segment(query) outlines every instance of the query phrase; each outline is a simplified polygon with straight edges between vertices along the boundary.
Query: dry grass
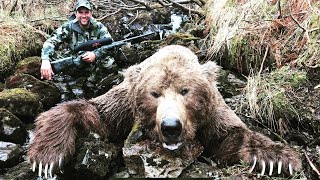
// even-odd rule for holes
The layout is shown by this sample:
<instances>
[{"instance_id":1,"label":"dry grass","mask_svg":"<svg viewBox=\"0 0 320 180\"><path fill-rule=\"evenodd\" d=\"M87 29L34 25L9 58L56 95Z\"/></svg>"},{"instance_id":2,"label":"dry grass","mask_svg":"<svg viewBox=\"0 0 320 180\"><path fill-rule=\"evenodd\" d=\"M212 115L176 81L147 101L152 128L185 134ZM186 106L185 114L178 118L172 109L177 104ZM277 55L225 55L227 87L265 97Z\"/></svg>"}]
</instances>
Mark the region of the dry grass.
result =
<instances>
[{"instance_id":1,"label":"dry grass","mask_svg":"<svg viewBox=\"0 0 320 180\"><path fill-rule=\"evenodd\" d=\"M270 74L266 74L250 75L247 79L247 85L244 94L245 96L242 102L242 108L248 109L251 117L267 125L271 129L275 131L281 135L285 134L289 131L290 127L290 120L295 119L299 121L301 120L297 107L292 103L290 99L289 94L295 94L294 90L300 87L305 85L307 81L306 76L306 72L298 70L292 69L287 66L277 69Z\"/></svg>"},{"instance_id":2,"label":"dry grass","mask_svg":"<svg viewBox=\"0 0 320 180\"><path fill-rule=\"evenodd\" d=\"M276 67L280 67L287 63L295 62L313 43L319 39L320 31L320 2L315 0L298 0L276 1L254 0L241 1L241 3L234 0L209 0L207 4L207 20L209 28L209 36L208 43L210 48L208 55L209 58L220 58L221 54L232 53L234 46L238 45L232 41L241 42L241 39L249 40L247 43L252 50L262 56L264 55L266 47L269 47L269 54L268 58L272 59ZM243 55L250 59L250 54ZM255 36L255 38L250 38L250 36ZM242 52L235 52L236 54ZM259 38L256 38L257 34ZM310 53L315 53L315 51Z\"/></svg>"}]
</instances>

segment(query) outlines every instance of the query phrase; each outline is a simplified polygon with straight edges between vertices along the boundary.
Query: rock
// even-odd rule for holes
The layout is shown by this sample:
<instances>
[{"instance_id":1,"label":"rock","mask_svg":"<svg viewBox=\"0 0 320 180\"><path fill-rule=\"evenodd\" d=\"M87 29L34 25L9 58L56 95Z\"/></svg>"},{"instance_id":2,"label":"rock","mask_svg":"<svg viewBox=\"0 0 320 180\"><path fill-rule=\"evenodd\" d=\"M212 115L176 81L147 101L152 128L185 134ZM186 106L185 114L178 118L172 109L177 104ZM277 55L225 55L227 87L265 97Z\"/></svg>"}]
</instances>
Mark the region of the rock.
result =
<instances>
[{"instance_id":1,"label":"rock","mask_svg":"<svg viewBox=\"0 0 320 180\"><path fill-rule=\"evenodd\" d=\"M39 97L44 109L48 109L60 102L61 98L59 89L50 81L41 81L31 75L27 74L16 74L6 79L6 87L10 89L15 88L23 88L29 90L33 93L37 94Z\"/></svg>"},{"instance_id":2,"label":"rock","mask_svg":"<svg viewBox=\"0 0 320 180\"><path fill-rule=\"evenodd\" d=\"M36 94L31 92L31 91L21 88L16 88L12 89L8 89L1 92L0 93L0 107L5 108L15 115L16 116L22 121L25 123L32 122L39 113L43 111L39 96Z\"/></svg>"},{"instance_id":3,"label":"rock","mask_svg":"<svg viewBox=\"0 0 320 180\"><path fill-rule=\"evenodd\" d=\"M219 84L218 85L219 90L223 96L223 97L228 98L230 98L238 95L241 94L241 89L242 89L246 86L246 82L235 76L231 71L227 70L220 70L219 74L218 79Z\"/></svg>"},{"instance_id":4,"label":"rock","mask_svg":"<svg viewBox=\"0 0 320 180\"><path fill-rule=\"evenodd\" d=\"M9 180L32 180L30 179L36 180L38 178L37 173L31 171L31 165L26 162L28 161L23 161L16 166L8 169L6 173L4 174L3 179L7 180L11 179Z\"/></svg>"},{"instance_id":5,"label":"rock","mask_svg":"<svg viewBox=\"0 0 320 180\"><path fill-rule=\"evenodd\" d=\"M16 69L15 74L21 74L21 73L25 74L29 74L39 79L40 79L40 73L41 61L41 57L37 56L30 56L32 57L28 57L18 62L17 66L16 64Z\"/></svg>"},{"instance_id":6,"label":"rock","mask_svg":"<svg viewBox=\"0 0 320 180\"><path fill-rule=\"evenodd\" d=\"M6 142L0 141L0 167L8 168L17 165L22 159L22 151L21 146L13 143Z\"/></svg>"},{"instance_id":7,"label":"rock","mask_svg":"<svg viewBox=\"0 0 320 180\"><path fill-rule=\"evenodd\" d=\"M163 148L162 145L152 141L145 140L134 144L126 145L123 150L124 159L130 175L135 178L137 177L156 178L175 178L179 177L183 170L195 161L202 152L203 148L199 142L192 142L183 146L180 150L172 151Z\"/></svg>"},{"instance_id":8,"label":"rock","mask_svg":"<svg viewBox=\"0 0 320 180\"><path fill-rule=\"evenodd\" d=\"M187 168L185 169L187 170L183 171L180 177L183 178L208 178L219 179L219 177L218 173L219 169L215 166L208 165L208 164L203 162L195 161L195 163L194 163Z\"/></svg>"},{"instance_id":9,"label":"rock","mask_svg":"<svg viewBox=\"0 0 320 180\"><path fill-rule=\"evenodd\" d=\"M35 29L26 23L12 23L4 22L1 24L0 39L0 81L3 81L7 77L12 74L15 69L15 65L22 59L29 56L36 54L40 54L42 46L45 38L35 31Z\"/></svg>"},{"instance_id":10,"label":"rock","mask_svg":"<svg viewBox=\"0 0 320 180\"><path fill-rule=\"evenodd\" d=\"M87 137L79 139L76 143L76 152L73 159L67 167L65 167L66 171L62 174L58 176L64 179L107 179L110 175L114 173L120 165L121 155L122 155L121 151L121 147L115 145L111 143L107 143L101 140L97 134L92 133Z\"/></svg>"},{"instance_id":11,"label":"rock","mask_svg":"<svg viewBox=\"0 0 320 180\"><path fill-rule=\"evenodd\" d=\"M9 111L3 108L0 108L0 141L13 142L13 143L22 144L26 141L27 132L23 123L14 115Z\"/></svg>"},{"instance_id":12,"label":"rock","mask_svg":"<svg viewBox=\"0 0 320 180\"><path fill-rule=\"evenodd\" d=\"M128 172L131 177L138 178L144 177L149 178L175 178L179 177L183 170L193 163L203 151L203 146L199 142L195 140L187 143L181 148L173 151L163 148L162 145L157 142L147 140L144 134L144 130L139 124L139 122L135 122L122 150L123 150L123 156Z\"/></svg>"},{"instance_id":13,"label":"rock","mask_svg":"<svg viewBox=\"0 0 320 180\"><path fill-rule=\"evenodd\" d=\"M108 74L98 82L97 87L96 85L97 91L97 95L100 95L105 93L115 85L116 85L123 81L123 76L121 74L117 74L111 73L113 74Z\"/></svg>"}]
</instances>

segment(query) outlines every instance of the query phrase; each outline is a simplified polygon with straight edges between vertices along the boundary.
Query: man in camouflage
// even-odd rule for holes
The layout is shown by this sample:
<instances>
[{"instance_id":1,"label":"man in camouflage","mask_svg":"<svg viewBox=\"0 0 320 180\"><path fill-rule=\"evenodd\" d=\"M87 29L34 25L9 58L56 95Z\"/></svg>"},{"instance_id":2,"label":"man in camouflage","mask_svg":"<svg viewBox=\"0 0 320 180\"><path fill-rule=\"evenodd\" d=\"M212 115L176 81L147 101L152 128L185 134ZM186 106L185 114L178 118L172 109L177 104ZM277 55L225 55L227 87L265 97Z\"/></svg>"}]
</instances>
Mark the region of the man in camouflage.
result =
<instances>
[{"instance_id":1,"label":"man in camouflage","mask_svg":"<svg viewBox=\"0 0 320 180\"><path fill-rule=\"evenodd\" d=\"M41 74L41 77L46 79L51 80L54 73L51 63L57 55L55 51L62 43L68 44L71 54L67 53L63 56L76 56L80 55L72 52L73 49L80 44L89 40L92 40L104 38L112 38L106 27L101 23L96 21L92 16L92 10L91 6L89 2L85 0L79 0L75 6L75 19L69 21L65 23L60 27L54 31L50 38L46 40L43 46L41 54L42 62L40 70ZM81 60L85 62L91 67L97 64L97 62L106 59L108 52L102 47L99 48L92 51L85 52L81 52Z\"/></svg>"}]
</instances>

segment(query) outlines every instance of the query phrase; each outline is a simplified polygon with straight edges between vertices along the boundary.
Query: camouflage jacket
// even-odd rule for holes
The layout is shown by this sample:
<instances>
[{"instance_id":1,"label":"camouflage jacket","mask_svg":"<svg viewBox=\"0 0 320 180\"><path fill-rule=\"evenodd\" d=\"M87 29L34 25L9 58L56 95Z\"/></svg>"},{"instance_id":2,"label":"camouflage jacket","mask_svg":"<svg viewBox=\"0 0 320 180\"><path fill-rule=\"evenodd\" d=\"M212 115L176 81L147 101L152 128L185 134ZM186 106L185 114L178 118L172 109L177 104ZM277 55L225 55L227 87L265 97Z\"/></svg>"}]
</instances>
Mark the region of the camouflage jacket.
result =
<instances>
[{"instance_id":1,"label":"camouflage jacket","mask_svg":"<svg viewBox=\"0 0 320 180\"><path fill-rule=\"evenodd\" d=\"M81 29L77 20L78 19L71 20L65 23L53 32L50 38L47 39L43 45L41 56L42 60L48 60L52 61L55 51L62 43L67 43L71 51L78 45L89 40L93 40L98 39L110 37L111 39L111 36L106 27L102 23L98 22L92 17L90 20L90 27L86 30ZM104 59L107 55L107 51L103 49L103 45L102 47L98 48L93 51L96 55L96 59Z\"/></svg>"}]
</instances>

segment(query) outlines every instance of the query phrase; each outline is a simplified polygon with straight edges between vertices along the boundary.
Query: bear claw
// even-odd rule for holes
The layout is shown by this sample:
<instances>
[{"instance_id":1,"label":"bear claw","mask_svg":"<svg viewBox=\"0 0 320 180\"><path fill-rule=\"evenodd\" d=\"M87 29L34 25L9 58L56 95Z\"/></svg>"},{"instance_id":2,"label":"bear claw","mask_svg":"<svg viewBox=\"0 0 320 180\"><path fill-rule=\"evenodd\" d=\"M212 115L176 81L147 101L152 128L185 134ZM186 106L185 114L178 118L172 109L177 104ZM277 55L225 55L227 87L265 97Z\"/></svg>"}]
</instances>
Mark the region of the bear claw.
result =
<instances>
[{"instance_id":1,"label":"bear claw","mask_svg":"<svg viewBox=\"0 0 320 180\"><path fill-rule=\"evenodd\" d=\"M252 173L253 169L254 170L257 160L256 156L254 156L253 159L253 164L249 171L249 173Z\"/></svg>"},{"instance_id":2,"label":"bear claw","mask_svg":"<svg viewBox=\"0 0 320 180\"><path fill-rule=\"evenodd\" d=\"M261 161L262 166L261 175L264 175L265 171L266 165L264 160Z\"/></svg>"},{"instance_id":3,"label":"bear claw","mask_svg":"<svg viewBox=\"0 0 320 180\"><path fill-rule=\"evenodd\" d=\"M41 163L40 161L39 168L38 176L41 177L42 171L42 162Z\"/></svg>"},{"instance_id":4,"label":"bear claw","mask_svg":"<svg viewBox=\"0 0 320 180\"><path fill-rule=\"evenodd\" d=\"M52 174L53 168L53 163L51 163L50 166L47 164L45 165L44 170L44 178L47 179L48 179L48 172L49 174L49 178L53 178ZM39 168L38 172L38 176L39 178L37 179L42 179L42 174L43 166L41 162L40 161L38 168ZM36 162L33 162L32 167L32 171L35 172L36 168ZM49 171L48 169L49 167Z\"/></svg>"},{"instance_id":5,"label":"bear claw","mask_svg":"<svg viewBox=\"0 0 320 180\"><path fill-rule=\"evenodd\" d=\"M291 176L293 173L292 166L290 162L289 165L289 172Z\"/></svg>"},{"instance_id":6,"label":"bear claw","mask_svg":"<svg viewBox=\"0 0 320 180\"><path fill-rule=\"evenodd\" d=\"M273 171L273 165L274 165L273 161L270 161L269 164L270 169L269 170L269 176L271 176Z\"/></svg>"},{"instance_id":7,"label":"bear claw","mask_svg":"<svg viewBox=\"0 0 320 180\"><path fill-rule=\"evenodd\" d=\"M253 158L253 164L249 170L249 173L252 173L255 168L257 162L257 158L255 155ZM272 162L271 160L269 163L269 174L267 175L271 176L273 172L274 164L273 160ZM266 167L266 164L264 160L262 160L261 163L261 167L262 167L260 175L264 175ZM278 164L278 174L281 174L282 166L282 161L279 161ZM288 165L288 168L290 175L293 175L293 170L292 165L290 162Z\"/></svg>"},{"instance_id":8,"label":"bear claw","mask_svg":"<svg viewBox=\"0 0 320 180\"><path fill-rule=\"evenodd\" d=\"M282 161L281 160L278 164L278 174L282 173L281 172L282 165Z\"/></svg>"}]
</instances>

